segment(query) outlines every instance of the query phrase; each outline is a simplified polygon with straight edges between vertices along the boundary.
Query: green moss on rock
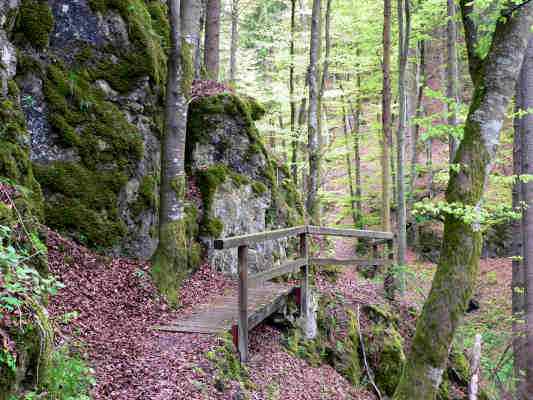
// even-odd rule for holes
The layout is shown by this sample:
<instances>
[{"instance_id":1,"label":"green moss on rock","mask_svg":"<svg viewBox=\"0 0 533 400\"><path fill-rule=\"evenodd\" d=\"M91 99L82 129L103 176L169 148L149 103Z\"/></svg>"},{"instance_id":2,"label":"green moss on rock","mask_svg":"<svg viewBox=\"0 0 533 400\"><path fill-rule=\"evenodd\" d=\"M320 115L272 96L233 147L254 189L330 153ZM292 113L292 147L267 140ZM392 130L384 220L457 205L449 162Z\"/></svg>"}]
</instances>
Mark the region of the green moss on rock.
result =
<instances>
[{"instance_id":1,"label":"green moss on rock","mask_svg":"<svg viewBox=\"0 0 533 400\"><path fill-rule=\"evenodd\" d=\"M47 191L55 194L46 202L45 211L47 225L53 228L73 235L77 240L92 246L109 247L117 243L120 238L125 234L126 228L118 213L118 193L128 180L125 174L115 171L92 171L81 165L73 162L55 162L47 166L34 165L35 171L38 181Z\"/></svg>"},{"instance_id":2,"label":"green moss on rock","mask_svg":"<svg viewBox=\"0 0 533 400\"><path fill-rule=\"evenodd\" d=\"M119 57L119 61L115 63L108 59L102 60L91 71L92 79L106 79L114 89L123 92L130 90L141 76L150 76L156 85L162 87L166 79L166 54L165 49L168 45L168 40L169 25L162 6L158 5L156 0L145 3L143 0L91 0L89 4L93 10L104 14L109 10L113 10L119 13L127 25L129 38L134 46L135 51L129 51L125 49L117 48L112 51Z\"/></svg>"},{"instance_id":3,"label":"green moss on rock","mask_svg":"<svg viewBox=\"0 0 533 400\"><path fill-rule=\"evenodd\" d=\"M40 49L47 48L49 41L49 37L54 25L54 19L51 8L45 0L23 0L19 9L19 12L17 24L17 32L22 33L27 41L36 48Z\"/></svg>"},{"instance_id":4,"label":"green moss on rock","mask_svg":"<svg viewBox=\"0 0 533 400\"><path fill-rule=\"evenodd\" d=\"M143 210L150 209L158 208L158 193L156 193L157 186L157 182L156 178L152 175L146 175L141 181L139 188L137 199L132 206L132 211L133 215L139 215Z\"/></svg>"}]
</instances>

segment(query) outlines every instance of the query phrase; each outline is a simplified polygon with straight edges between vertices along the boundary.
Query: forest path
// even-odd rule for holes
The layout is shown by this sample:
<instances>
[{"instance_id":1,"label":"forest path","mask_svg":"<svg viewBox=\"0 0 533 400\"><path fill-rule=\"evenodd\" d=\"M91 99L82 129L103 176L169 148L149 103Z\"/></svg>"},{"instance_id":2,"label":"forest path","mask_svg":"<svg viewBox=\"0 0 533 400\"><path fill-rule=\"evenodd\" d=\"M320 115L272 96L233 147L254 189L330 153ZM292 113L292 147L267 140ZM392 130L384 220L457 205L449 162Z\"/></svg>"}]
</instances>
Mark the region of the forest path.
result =
<instances>
[{"instance_id":1,"label":"forest path","mask_svg":"<svg viewBox=\"0 0 533 400\"><path fill-rule=\"evenodd\" d=\"M238 381L225 382L223 389L216 383L218 373L207 357L207 353L218 348L222 343L216 335L187 333L161 332L153 329L154 325L166 324L188 315L202 304L208 304L215 298L235 290L235 282L212 270L210 266L204 265L185 283L181 293L182 308L174 311L158 297L149 277L149 264L127 259L113 259L98 255L49 230L48 241L50 269L66 286L52 299L49 309L58 326L57 342L80 343L79 350L94 369L97 383L91 393L94 400L232 400L244 396ZM368 400L374 398L367 391L355 388L329 365L311 366L304 360L290 355L282 346L282 331L260 323L250 336L250 353L249 372L250 388L248 394L252 400L267 400L275 393L283 400L313 400L336 399ZM61 322L68 315L69 323Z\"/></svg>"}]
</instances>

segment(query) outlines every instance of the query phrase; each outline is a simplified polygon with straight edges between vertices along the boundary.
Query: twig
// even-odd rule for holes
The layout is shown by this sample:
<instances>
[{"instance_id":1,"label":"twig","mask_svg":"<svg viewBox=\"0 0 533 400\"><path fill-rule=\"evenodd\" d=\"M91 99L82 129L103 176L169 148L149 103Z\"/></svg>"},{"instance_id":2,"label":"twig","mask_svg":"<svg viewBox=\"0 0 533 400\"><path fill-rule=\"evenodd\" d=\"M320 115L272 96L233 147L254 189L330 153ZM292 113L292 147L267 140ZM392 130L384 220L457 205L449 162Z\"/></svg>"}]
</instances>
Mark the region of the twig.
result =
<instances>
[{"instance_id":1,"label":"twig","mask_svg":"<svg viewBox=\"0 0 533 400\"><path fill-rule=\"evenodd\" d=\"M357 304L357 319L359 338L366 372L370 382L379 399L380 400L384 400L377 386L374 381L372 372L369 366L367 361L363 338L361 330L360 319L360 306L361 305Z\"/></svg>"}]
</instances>

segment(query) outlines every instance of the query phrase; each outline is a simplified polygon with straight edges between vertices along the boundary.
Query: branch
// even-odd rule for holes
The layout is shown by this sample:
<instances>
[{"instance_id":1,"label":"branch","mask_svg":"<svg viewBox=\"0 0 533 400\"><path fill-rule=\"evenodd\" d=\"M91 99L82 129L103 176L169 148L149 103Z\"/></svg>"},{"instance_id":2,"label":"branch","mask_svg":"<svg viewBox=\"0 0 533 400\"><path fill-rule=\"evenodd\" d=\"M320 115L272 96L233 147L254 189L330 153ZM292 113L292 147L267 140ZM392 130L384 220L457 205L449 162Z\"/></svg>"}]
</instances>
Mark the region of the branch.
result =
<instances>
[{"instance_id":1,"label":"branch","mask_svg":"<svg viewBox=\"0 0 533 400\"><path fill-rule=\"evenodd\" d=\"M460 6L463 24L465 32L465 38L469 64L469 71L473 82L475 82L480 68L482 64L482 59L476 54L476 46L478 38L478 28L472 18L472 15L474 11L474 6L472 1L468 0L460 0Z\"/></svg>"},{"instance_id":2,"label":"branch","mask_svg":"<svg viewBox=\"0 0 533 400\"><path fill-rule=\"evenodd\" d=\"M370 382L379 399L380 400L384 400L380 392L380 391L375 383L373 378L373 374L368 364L365 351L364 342L361 330L360 319L360 306L361 305L357 304L357 321L358 325L357 330L358 328L360 342L365 368Z\"/></svg>"},{"instance_id":3,"label":"branch","mask_svg":"<svg viewBox=\"0 0 533 400\"><path fill-rule=\"evenodd\" d=\"M526 0L524 2L511 7L505 12L502 12L502 16L505 17L510 17L514 12L531 2L533 0Z\"/></svg>"}]
</instances>

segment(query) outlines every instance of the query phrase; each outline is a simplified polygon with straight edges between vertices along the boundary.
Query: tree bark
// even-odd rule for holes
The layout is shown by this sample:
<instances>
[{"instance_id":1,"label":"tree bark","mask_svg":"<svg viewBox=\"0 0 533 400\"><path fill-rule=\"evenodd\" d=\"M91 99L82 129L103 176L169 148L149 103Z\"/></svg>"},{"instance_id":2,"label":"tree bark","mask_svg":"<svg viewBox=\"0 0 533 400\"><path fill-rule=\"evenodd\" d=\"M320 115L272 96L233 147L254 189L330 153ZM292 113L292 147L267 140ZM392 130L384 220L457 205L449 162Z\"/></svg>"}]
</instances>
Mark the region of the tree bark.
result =
<instances>
[{"instance_id":1,"label":"tree bark","mask_svg":"<svg viewBox=\"0 0 533 400\"><path fill-rule=\"evenodd\" d=\"M348 146L351 142L349 138L348 127L348 117L346 111L345 101L343 96L342 100L343 126L344 137L345 141L346 161L347 168L348 174L349 187L350 199L350 207L353 223L357 227L358 223L358 219L356 201L356 195L354 185L353 169L350 154L349 148Z\"/></svg>"},{"instance_id":2,"label":"tree bark","mask_svg":"<svg viewBox=\"0 0 533 400\"><path fill-rule=\"evenodd\" d=\"M359 72L356 77L357 98L355 110L351 106L351 110L354 121L353 135L354 141L354 151L355 173L355 186L356 206L358 222L356 225L357 228L364 229L362 203L362 193L361 170L360 144L361 126L362 104L362 97L360 92L361 84L361 77Z\"/></svg>"},{"instance_id":3,"label":"tree bark","mask_svg":"<svg viewBox=\"0 0 533 400\"><path fill-rule=\"evenodd\" d=\"M513 342L515 371L518 382L517 394L520 400L525 400L533 397L533 183L517 180L513 192L513 202L515 207L520 207L523 201L525 205L522 215L522 219L514 223L513 247L514 254L522 258L513 260L512 292L513 317ZM514 150L514 174L518 176L533 174L533 117L530 113L515 119ZM517 86L516 95L516 112L523 111L533 108L533 36L530 34L528 47Z\"/></svg>"},{"instance_id":4,"label":"tree bark","mask_svg":"<svg viewBox=\"0 0 533 400\"><path fill-rule=\"evenodd\" d=\"M416 108L415 114L416 119L420 119L424 114L422 101L426 84L425 61L425 44L423 40L418 43L419 61L417 65L416 80L417 91ZM412 212L415 197L414 196L417 174L416 168L418 161L418 143L420 131L420 124L416 122L413 132L413 136L411 139L411 159L409 179L409 200L407 208L409 212ZM414 224L414 220L410 222Z\"/></svg>"},{"instance_id":5,"label":"tree bark","mask_svg":"<svg viewBox=\"0 0 533 400\"><path fill-rule=\"evenodd\" d=\"M294 77L295 69L295 47L296 13L296 0L291 0L291 25L290 48L289 86L290 106L290 127L292 139L291 148L291 175L293 183L297 188L298 178L297 158L298 144L298 136L296 130L296 110L295 87Z\"/></svg>"},{"instance_id":6,"label":"tree bark","mask_svg":"<svg viewBox=\"0 0 533 400\"><path fill-rule=\"evenodd\" d=\"M471 223L453 214L446 214L445 218L443 242L438 266L431 289L418 321L409 356L394 396L394 400L434 400L438 390L447 361L454 333L461 322L469 300L473 294L482 245L482 237L479 223ZM504 18L499 18L487 57L482 62L482 67L474 71L475 90L464 130L464 138L459 147L455 161L461 165L460 170L452 169L446 193L446 202L476 208L480 207L489 171L494 158L507 108L512 98L524 55L533 19L533 3L526 3L516 12ZM468 12L465 8L471 1L461 0L462 12Z\"/></svg>"},{"instance_id":7,"label":"tree bark","mask_svg":"<svg viewBox=\"0 0 533 400\"><path fill-rule=\"evenodd\" d=\"M405 136L407 120L407 106L406 73L408 57L410 33L410 0L398 0L398 7L399 37L399 78L398 82L399 98L399 124L397 134L397 192L398 196L397 200L398 218L398 265L405 265L406 261L407 240L406 229L406 211L405 188ZM400 287L403 291L403 277L400 275Z\"/></svg>"},{"instance_id":8,"label":"tree bark","mask_svg":"<svg viewBox=\"0 0 533 400\"><path fill-rule=\"evenodd\" d=\"M231 84L235 85L236 81L237 69L237 56L239 36L238 28L239 20L239 0L232 0L231 17L231 34L230 57L230 75L229 79Z\"/></svg>"},{"instance_id":9,"label":"tree bark","mask_svg":"<svg viewBox=\"0 0 533 400\"><path fill-rule=\"evenodd\" d=\"M309 165L309 172L307 190L306 208L309 216L314 224L319 224L319 212L318 191L320 183L320 159L321 155L320 142L320 122L319 124L321 110L320 105L320 91L318 77L318 72L321 49L321 15L322 9L321 0L313 0L310 47L310 61L308 69L309 102L308 121L308 143Z\"/></svg>"},{"instance_id":10,"label":"tree bark","mask_svg":"<svg viewBox=\"0 0 533 400\"><path fill-rule=\"evenodd\" d=\"M168 71L166 91L165 124L165 134L162 141L161 158L161 171L159 237L158 247L154 255L152 272L156 284L171 303L175 303L181 282L188 273L188 250L189 246L185 224L184 201L187 182L184 164L188 101L194 73L193 64L193 50L199 30L199 18L201 7L200 0L169 0L168 14L171 28L171 47L168 59Z\"/></svg>"},{"instance_id":11,"label":"tree bark","mask_svg":"<svg viewBox=\"0 0 533 400\"><path fill-rule=\"evenodd\" d=\"M391 189L390 184L391 178L390 174L389 145L392 140L391 103L392 95L390 71L391 55L391 39L392 17L392 11L391 0L384 0L384 14L383 37L383 60L382 64L383 76L382 107L382 153L381 157L382 177L382 227L383 231L391 231L391 224L390 205L391 207L390 193Z\"/></svg>"},{"instance_id":12,"label":"tree bark","mask_svg":"<svg viewBox=\"0 0 533 400\"><path fill-rule=\"evenodd\" d=\"M219 57L220 35L221 0L207 0L206 10L205 27L204 61L206 70L210 79L218 80L219 76Z\"/></svg>"},{"instance_id":13,"label":"tree bark","mask_svg":"<svg viewBox=\"0 0 533 400\"><path fill-rule=\"evenodd\" d=\"M456 44L457 38L456 19L456 8L454 0L447 0L447 12L448 16L447 29L447 55L446 78L447 83L446 92L448 103L448 127L457 127L457 107L459 103L458 92L458 68ZM449 161L452 165L458 146L458 140L453 135L449 135Z\"/></svg>"}]
</instances>

